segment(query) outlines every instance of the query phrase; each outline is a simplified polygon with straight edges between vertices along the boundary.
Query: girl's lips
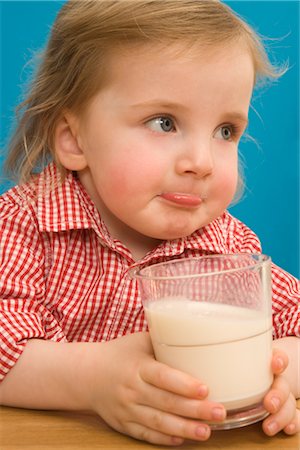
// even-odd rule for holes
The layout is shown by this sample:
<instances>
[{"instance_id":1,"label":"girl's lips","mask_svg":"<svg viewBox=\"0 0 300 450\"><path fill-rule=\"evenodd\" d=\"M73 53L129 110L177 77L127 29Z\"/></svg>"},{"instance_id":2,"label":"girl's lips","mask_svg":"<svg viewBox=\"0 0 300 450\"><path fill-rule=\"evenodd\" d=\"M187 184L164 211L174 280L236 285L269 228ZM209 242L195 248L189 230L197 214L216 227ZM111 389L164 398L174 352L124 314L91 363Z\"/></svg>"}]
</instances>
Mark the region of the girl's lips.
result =
<instances>
[{"instance_id":1,"label":"girl's lips","mask_svg":"<svg viewBox=\"0 0 300 450\"><path fill-rule=\"evenodd\" d=\"M168 193L161 193L160 197L168 201L176 204L179 205L187 207L195 207L199 206L202 202L202 200L199 196L191 194L166 192Z\"/></svg>"}]
</instances>

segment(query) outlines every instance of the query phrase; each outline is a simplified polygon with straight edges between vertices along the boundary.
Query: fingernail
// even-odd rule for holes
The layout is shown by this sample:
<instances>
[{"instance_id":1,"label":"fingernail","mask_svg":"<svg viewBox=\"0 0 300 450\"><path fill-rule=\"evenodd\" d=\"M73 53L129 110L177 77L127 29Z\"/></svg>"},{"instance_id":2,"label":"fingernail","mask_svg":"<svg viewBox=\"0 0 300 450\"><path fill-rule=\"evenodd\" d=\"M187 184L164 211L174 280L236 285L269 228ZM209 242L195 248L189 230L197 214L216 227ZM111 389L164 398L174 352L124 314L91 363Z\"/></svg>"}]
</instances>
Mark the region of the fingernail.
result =
<instances>
[{"instance_id":1,"label":"fingernail","mask_svg":"<svg viewBox=\"0 0 300 450\"><path fill-rule=\"evenodd\" d=\"M196 436L202 438L207 438L209 433L209 429L207 427L199 426L198 426L195 431L196 431Z\"/></svg>"},{"instance_id":2,"label":"fingernail","mask_svg":"<svg viewBox=\"0 0 300 450\"><path fill-rule=\"evenodd\" d=\"M278 426L276 422L275 421L271 421L273 422L270 422L267 426L268 431L272 434L275 434L277 432Z\"/></svg>"},{"instance_id":3,"label":"fingernail","mask_svg":"<svg viewBox=\"0 0 300 450\"><path fill-rule=\"evenodd\" d=\"M174 446L181 445L184 441L184 439L174 436L172 436L171 439L172 445L176 445Z\"/></svg>"},{"instance_id":4,"label":"fingernail","mask_svg":"<svg viewBox=\"0 0 300 450\"><path fill-rule=\"evenodd\" d=\"M280 406L280 400L278 399L279 398L273 397L272 396L271 403L273 407L275 413L279 408Z\"/></svg>"},{"instance_id":5,"label":"fingernail","mask_svg":"<svg viewBox=\"0 0 300 450\"><path fill-rule=\"evenodd\" d=\"M280 358L277 358L277 365L279 369L283 369L284 367L284 363L282 359L283 358L278 357Z\"/></svg>"},{"instance_id":6,"label":"fingernail","mask_svg":"<svg viewBox=\"0 0 300 450\"><path fill-rule=\"evenodd\" d=\"M198 392L199 396L202 397L206 397L208 394L208 389L206 385L201 385L200 387L199 385Z\"/></svg>"},{"instance_id":7,"label":"fingernail","mask_svg":"<svg viewBox=\"0 0 300 450\"><path fill-rule=\"evenodd\" d=\"M286 428L286 431L289 433L294 433L296 429L296 425L293 423L289 424Z\"/></svg>"},{"instance_id":8,"label":"fingernail","mask_svg":"<svg viewBox=\"0 0 300 450\"><path fill-rule=\"evenodd\" d=\"M226 411L222 408L216 407L218 408L213 408L212 413L212 418L215 420L224 420L226 415Z\"/></svg>"}]
</instances>

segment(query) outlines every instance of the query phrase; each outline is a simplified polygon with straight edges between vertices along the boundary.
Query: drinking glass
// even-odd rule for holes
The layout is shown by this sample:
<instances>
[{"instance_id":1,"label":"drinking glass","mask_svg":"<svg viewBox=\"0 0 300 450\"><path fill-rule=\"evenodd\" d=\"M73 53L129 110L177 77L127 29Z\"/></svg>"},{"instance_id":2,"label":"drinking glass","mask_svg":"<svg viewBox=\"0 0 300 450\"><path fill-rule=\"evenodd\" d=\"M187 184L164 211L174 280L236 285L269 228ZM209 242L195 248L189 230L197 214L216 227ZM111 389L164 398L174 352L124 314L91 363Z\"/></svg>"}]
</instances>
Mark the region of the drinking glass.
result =
<instances>
[{"instance_id":1,"label":"drinking glass","mask_svg":"<svg viewBox=\"0 0 300 450\"><path fill-rule=\"evenodd\" d=\"M224 404L227 411L227 418L222 422L208 422L212 429L231 429L251 424L261 420L268 415L262 404L263 398L271 386L273 379L271 368L272 345L271 284L271 261L269 256L258 254L231 254L227 255L212 255L194 258L184 258L156 264L135 271L134 276L138 283L156 359L166 364L196 377L209 387L208 399Z\"/></svg>"}]
</instances>

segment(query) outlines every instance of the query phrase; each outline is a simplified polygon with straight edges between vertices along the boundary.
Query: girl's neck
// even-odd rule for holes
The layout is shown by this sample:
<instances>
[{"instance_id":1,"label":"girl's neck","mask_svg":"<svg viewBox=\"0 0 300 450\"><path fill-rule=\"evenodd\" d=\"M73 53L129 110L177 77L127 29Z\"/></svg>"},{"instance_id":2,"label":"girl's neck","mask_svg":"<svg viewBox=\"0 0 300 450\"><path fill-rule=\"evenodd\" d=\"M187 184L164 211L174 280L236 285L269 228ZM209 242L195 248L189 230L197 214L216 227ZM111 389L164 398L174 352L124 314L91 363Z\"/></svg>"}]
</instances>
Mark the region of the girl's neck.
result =
<instances>
[{"instance_id":1,"label":"girl's neck","mask_svg":"<svg viewBox=\"0 0 300 450\"><path fill-rule=\"evenodd\" d=\"M129 235L128 239L122 239L122 243L131 251L132 257L134 261L138 261L142 259L147 253L151 251L159 245L162 241L160 240L143 236L139 241L135 236L133 240Z\"/></svg>"}]
</instances>

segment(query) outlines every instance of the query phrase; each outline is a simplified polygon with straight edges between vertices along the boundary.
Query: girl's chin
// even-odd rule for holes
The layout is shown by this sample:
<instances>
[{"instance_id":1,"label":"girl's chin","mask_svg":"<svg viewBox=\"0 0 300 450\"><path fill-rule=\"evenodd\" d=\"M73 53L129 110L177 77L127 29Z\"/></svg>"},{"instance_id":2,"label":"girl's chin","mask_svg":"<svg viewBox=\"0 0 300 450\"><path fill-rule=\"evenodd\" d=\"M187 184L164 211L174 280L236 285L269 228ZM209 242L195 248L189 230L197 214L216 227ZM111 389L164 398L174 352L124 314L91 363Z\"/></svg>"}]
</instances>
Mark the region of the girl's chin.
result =
<instances>
[{"instance_id":1,"label":"girl's chin","mask_svg":"<svg viewBox=\"0 0 300 450\"><path fill-rule=\"evenodd\" d=\"M209 220L207 221L202 221L201 223L197 224L193 227L192 227L190 223L186 226L181 226L183 227L176 226L176 228L171 226L165 230L154 231L152 237L157 239L164 240L173 240L177 239L184 238L191 235L196 231L202 228L211 222Z\"/></svg>"},{"instance_id":2,"label":"girl's chin","mask_svg":"<svg viewBox=\"0 0 300 450\"><path fill-rule=\"evenodd\" d=\"M186 230L188 229L182 230L177 230L172 232L172 230L167 230L169 231L159 233L155 232L153 234L149 235L148 236L154 239L161 240L174 240L184 238L194 233L198 228L194 229L192 229Z\"/></svg>"},{"instance_id":3,"label":"girl's chin","mask_svg":"<svg viewBox=\"0 0 300 450\"><path fill-rule=\"evenodd\" d=\"M164 222L162 219L162 221L148 222L147 227L136 227L135 230L142 235L150 239L161 240L174 240L184 238L192 234L207 224L210 221L200 220L193 220L190 218L183 218L186 220L182 220L182 218L175 217L173 221L169 220Z\"/></svg>"}]
</instances>

